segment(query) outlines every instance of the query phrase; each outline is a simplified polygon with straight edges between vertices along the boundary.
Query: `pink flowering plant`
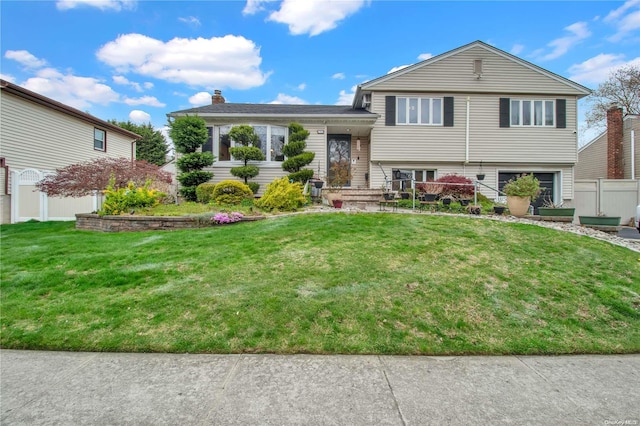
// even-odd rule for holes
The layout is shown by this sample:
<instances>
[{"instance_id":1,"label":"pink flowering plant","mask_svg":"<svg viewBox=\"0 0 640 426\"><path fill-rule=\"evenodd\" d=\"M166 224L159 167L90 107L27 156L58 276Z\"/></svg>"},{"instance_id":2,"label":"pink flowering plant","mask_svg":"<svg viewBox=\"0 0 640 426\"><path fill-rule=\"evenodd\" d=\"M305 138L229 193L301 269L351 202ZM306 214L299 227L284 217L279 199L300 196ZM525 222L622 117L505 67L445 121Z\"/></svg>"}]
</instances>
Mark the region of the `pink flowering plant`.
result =
<instances>
[{"instance_id":1,"label":"pink flowering plant","mask_svg":"<svg viewBox=\"0 0 640 426\"><path fill-rule=\"evenodd\" d=\"M239 212L232 212L230 213L217 213L211 218L212 223L217 224L225 224L234 223L239 221L245 216Z\"/></svg>"}]
</instances>

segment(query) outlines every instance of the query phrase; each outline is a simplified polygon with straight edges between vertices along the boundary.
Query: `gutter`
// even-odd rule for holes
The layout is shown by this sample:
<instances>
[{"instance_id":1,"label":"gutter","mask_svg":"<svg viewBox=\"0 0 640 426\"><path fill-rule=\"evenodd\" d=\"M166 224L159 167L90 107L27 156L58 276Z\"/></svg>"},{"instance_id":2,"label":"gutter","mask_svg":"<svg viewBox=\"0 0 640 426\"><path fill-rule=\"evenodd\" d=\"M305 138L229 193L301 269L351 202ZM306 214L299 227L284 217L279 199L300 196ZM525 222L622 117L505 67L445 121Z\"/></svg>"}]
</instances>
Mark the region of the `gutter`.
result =
<instances>
[{"instance_id":1,"label":"gutter","mask_svg":"<svg viewBox=\"0 0 640 426\"><path fill-rule=\"evenodd\" d=\"M635 179L635 160L636 162L635 155L635 130L632 129L630 135L630 143L631 145L630 149L631 153L631 179Z\"/></svg>"}]
</instances>

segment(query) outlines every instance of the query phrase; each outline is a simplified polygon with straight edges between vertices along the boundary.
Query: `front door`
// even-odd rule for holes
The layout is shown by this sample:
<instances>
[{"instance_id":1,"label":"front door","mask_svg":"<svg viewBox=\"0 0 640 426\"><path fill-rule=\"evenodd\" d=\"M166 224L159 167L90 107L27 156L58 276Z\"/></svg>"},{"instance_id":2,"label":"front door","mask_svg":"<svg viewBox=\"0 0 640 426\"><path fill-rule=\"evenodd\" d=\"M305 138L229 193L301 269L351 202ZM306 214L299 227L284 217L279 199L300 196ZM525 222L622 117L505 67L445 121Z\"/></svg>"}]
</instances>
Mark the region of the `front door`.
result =
<instances>
[{"instance_id":1,"label":"front door","mask_svg":"<svg viewBox=\"0 0 640 426\"><path fill-rule=\"evenodd\" d=\"M327 166L328 174L328 183L332 186L350 186L351 182L351 170L350 165L351 161L350 157L351 149L351 135L345 134L340 135L332 134L328 135L328 162Z\"/></svg>"}]
</instances>

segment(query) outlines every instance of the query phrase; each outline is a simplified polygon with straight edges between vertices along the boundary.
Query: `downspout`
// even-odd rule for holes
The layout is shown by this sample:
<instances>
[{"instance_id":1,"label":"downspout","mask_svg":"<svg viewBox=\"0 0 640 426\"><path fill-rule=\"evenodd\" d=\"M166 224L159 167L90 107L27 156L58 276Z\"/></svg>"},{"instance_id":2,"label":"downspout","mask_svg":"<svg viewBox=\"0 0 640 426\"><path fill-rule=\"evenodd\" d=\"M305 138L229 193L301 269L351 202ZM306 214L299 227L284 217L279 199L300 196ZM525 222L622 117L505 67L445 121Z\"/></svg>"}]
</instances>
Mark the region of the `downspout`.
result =
<instances>
[{"instance_id":1,"label":"downspout","mask_svg":"<svg viewBox=\"0 0 640 426\"><path fill-rule=\"evenodd\" d=\"M631 153L631 174L630 178L635 180L635 130L631 130L630 137L630 141L631 145L630 149Z\"/></svg>"},{"instance_id":2,"label":"downspout","mask_svg":"<svg viewBox=\"0 0 640 426\"><path fill-rule=\"evenodd\" d=\"M469 163L469 146L470 134L469 136L470 128L470 97L466 97L466 121L465 144L465 164Z\"/></svg>"}]
</instances>

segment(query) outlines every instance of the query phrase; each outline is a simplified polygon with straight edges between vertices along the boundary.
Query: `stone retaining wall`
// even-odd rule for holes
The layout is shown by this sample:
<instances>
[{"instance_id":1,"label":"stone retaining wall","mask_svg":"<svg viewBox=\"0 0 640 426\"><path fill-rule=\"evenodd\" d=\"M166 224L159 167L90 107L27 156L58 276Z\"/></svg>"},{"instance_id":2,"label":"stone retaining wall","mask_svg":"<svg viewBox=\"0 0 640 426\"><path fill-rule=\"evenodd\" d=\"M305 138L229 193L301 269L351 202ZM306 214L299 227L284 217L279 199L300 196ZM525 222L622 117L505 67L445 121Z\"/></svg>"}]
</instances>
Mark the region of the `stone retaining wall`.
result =
<instances>
[{"instance_id":1,"label":"stone retaining wall","mask_svg":"<svg viewBox=\"0 0 640 426\"><path fill-rule=\"evenodd\" d=\"M169 230L186 229L213 226L208 222L195 217L177 216L135 216L131 215L127 216L100 216L96 214L76 214L76 228L78 229L108 232L141 231L146 230ZM245 216L241 221L250 221L264 219L262 216L250 217Z\"/></svg>"}]
</instances>

